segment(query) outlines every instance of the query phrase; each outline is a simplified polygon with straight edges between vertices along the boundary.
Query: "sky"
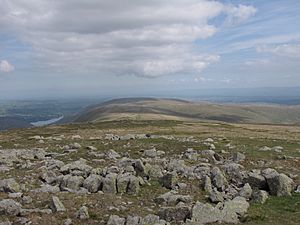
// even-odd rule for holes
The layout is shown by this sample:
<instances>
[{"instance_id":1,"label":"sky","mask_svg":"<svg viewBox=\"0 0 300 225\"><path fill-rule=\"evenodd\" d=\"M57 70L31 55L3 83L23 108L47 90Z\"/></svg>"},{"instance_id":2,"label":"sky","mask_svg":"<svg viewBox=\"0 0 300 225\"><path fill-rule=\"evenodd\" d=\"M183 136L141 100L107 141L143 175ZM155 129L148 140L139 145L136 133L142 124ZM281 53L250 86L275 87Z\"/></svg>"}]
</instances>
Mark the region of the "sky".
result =
<instances>
[{"instance_id":1,"label":"sky","mask_svg":"<svg viewBox=\"0 0 300 225\"><path fill-rule=\"evenodd\" d=\"M164 91L173 91L216 88L290 87L300 86L300 0L294 0L174 0L170 1L160 0L47 0L0 0L0 98L76 96L92 96L108 94L149 94Z\"/></svg>"}]
</instances>

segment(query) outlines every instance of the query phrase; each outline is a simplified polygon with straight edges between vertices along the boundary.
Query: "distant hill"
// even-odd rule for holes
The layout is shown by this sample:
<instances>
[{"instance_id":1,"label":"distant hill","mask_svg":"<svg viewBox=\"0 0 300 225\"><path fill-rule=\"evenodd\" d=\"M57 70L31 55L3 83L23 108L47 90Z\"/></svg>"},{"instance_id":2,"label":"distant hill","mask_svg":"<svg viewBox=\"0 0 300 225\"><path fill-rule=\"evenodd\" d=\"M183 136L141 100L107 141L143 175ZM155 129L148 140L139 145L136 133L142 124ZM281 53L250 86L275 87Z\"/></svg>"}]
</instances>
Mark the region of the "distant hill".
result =
<instances>
[{"instance_id":1,"label":"distant hill","mask_svg":"<svg viewBox=\"0 0 300 225\"><path fill-rule=\"evenodd\" d=\"M30 123L23 119L15 117L0 117L0 131L2 131L10 129L19 128L25 128L32 127L32 125Z\"/></svg>"},{"instance_id":2,"label":"distant hill","mask_svg":"<svg viewBox=\"0 0 300 225\"><path fill-rule=\"evenodd\" d=\"M89 122L98 121L130 119L135 120L159 119L186 120L211 120L227 122L242 123L256 123L279 124L295 124L300 123L300 106L289 106L265 104L220 104L204 102L192 102L183 100L175 99L138 98L125 98L121 99L117 99L105 102L99 105L91 106L87 108L72 119L72 122Z\"/></svg>"}]
</instances>

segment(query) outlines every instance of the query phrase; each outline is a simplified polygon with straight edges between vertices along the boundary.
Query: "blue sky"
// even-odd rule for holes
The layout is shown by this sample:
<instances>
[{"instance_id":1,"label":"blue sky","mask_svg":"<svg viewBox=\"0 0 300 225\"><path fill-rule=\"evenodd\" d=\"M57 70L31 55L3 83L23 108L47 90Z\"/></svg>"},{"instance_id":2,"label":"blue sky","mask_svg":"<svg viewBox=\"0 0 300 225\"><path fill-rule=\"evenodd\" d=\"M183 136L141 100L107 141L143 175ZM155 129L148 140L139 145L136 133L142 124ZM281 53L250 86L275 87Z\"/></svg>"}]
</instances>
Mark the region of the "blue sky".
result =
<instances>
[{"instance_id":1,"label":"blue sky","mask_svg":"<svg viewBox=\"0 0 300 225\"><path fill-rule=\"evenodd\" d=\"M300 1L296 0L209 1L201 0L173 0L172 4L159 0L149 1L127 0L121 1L113 0L108 2L91 0L87 1L71 0L61 1L31 0L26 2L15 0L0 0L0 95L8 97L41 96L49 97L62 95L75 96L89 96L114 93L140 94L160 91L213 88L262 87L300 86Z\"/></svg>"}]
</instances>

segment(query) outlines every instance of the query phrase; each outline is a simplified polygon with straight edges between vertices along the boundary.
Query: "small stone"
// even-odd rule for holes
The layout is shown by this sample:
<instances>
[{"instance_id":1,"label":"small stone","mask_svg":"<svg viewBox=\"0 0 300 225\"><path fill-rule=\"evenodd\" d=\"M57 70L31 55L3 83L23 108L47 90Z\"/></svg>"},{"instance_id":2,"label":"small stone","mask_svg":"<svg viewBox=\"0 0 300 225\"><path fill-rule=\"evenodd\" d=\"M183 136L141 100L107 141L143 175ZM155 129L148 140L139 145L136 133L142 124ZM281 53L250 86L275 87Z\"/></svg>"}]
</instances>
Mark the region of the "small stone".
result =
<instances>
[{"instance_id":1,"label":"small stone","mask_svg":"<svg viewBox=\"0 0 300 225\"><path fill-rule=\"evenodd\" d=\"M83 206L77 211L76 216L76 217L82 220L89 219L88 207L84 206Z\"/></svg>"},{"instance_id":2,"label":"small stone","mask_svg":"<svg viewBox=\"0 0 300 225\"><path fill-rule=\"evenodd\" d=\"M98 149L96 147L92 146L87 146L86 148L87 150L96 151Z\"/></svg>"},{"instance_id":3,"label":"small stone","mask_svg":"<svg viewBox=\"0 0 300 225\"><path fill-rule=\"evenodd\" d=\"M73 223L71 219L69 218L64 221L64 225L72 225Z\"/></svg>"}]
</instances>

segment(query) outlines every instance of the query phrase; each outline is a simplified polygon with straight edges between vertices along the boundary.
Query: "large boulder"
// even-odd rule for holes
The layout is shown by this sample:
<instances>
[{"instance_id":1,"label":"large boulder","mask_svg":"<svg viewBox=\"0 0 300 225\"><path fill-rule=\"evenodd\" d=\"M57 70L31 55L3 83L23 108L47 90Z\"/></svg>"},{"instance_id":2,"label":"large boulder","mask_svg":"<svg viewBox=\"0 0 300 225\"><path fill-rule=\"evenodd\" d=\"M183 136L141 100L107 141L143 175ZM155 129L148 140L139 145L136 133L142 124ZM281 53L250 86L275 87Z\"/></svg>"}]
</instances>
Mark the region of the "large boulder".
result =
<instances>
[{"instance_id":1,"label":"large boulder","mask_svg":"<svg viewBox=\"0 0 300 225\"><path fill-rule=\"evenodd\" d=\"M170 189L173 189L178 183L178 177L176 172L171 172L173 173L168 173L164 175L164 176L159 179L159 180L163 187Z\"/></svg>"},{"instance_id":2,"label":"large boulder","mask_svg":"<svg viewBox=\"0 0 300 225\"><path fill-rule=\"evenodd\" d=\"M248 184L250 183L246 183L241 189L242 190L240 190L238 195L247 199L250 199L252 195L252 189L250 185Z\"/></svg>"},{"instance_id":3,"label":"large boulder","mask_svg":"<svg viewBox=\"0 0 300 225\"><path fill-rule=\"evenodd\" d=\"M177 193L177 191L172 190L159 196L154 199L154 200L157 204L174 205L175 205L181 202L185 203L189 203L192 202L193 198L189 195L182 195Z\"/></svg>"},{"instance_id":4,"label":"large boulder","mask_svg":"<svg viewBox=\"0 0 300 225\"><path fill-rule=\"evenodd\" d=\"M117 174L113 173L109 173L111 174L107 174L105 178L102 179L103 183L102 181L103 185L102 190L104 193L108 193L115 194L117 193Z\"/></svg>"},{"instance_id":5,"label":"large boulder","mask_svg":"<svg viewBox=\"0 0 300 225\"><path fill-rule=\"evenodd\" d=\"M118 193L121 193L136 194L139 192L140 188L140 180L136 177L133 175L129 173L125 173L125 174L118 175L117 180L117 189Z\"/></svg>"},{"instance_id":6,"label":"large boulder","mask_svg":"<svg viewBox=\"0 0 300 225\"><path fill-rule=\"evenodd\" d=\"M81 158L82 159L80 159L76 161L65 165L61 167L60 171L64 174L69 174L82 176L86 177L89 175L93 168L85 163L87 162L86 160Z\"/></svg>"},{"instance_id":7,"label":"large boulder","mask_svg":"<svg viewBox=\"0 0 300 225\"><path fill-rule=\"evenodd\" d=\"M282 173L268 178L267 177L267 182L270 190L270 194L272 195L279 196L290 196L293 189L293 180L284 174Z\"/></svg>"},{"instance_id":8,"label":"large boulder","mask_svg":"<svg viewBox=\"0 0 300 225\"><path fill-rule=\"evenodd\" d=\"M128 215L126 219L126 225L139 225L140 223L140 219L142 219L138 216L134 216Z\"/></svg>"},{"instance_id":9,"label":"large boulder","mask_svg":"<svg viewBox=\"0 0 300 225\"><path fill-rule=\"evenodd\" d=\"M161 219L165 220L168 222L175 222L184 221L188 218L190 218L191 211L189 207L185 206L178 206L176 207L163 207L159 209L158 215L160 218Z\"/></svg>"},{"instance_id":10,"label":"large boulder","mask_svg":"<svg viewBox=\"0 0 300 225\"><path fill-rule=\"evenodd\" d=\"M100 176L98 175L92 174L87 178L85 179L83 183L83 187L87 189L88 191L92 193L96 193L100 188L102 180Z\"/></svg>"},{"instance_id":11,"label":"large boulder","mask_svg":"<svg viewBox=\"0 0 300 225\"><path fill-rule=\"evenodd\" d=\"M69 191L70 190L74 191L78 191L83 184L84 180L84 178L80 176L77 176L68 175L64 176L60 185L61 190L65 190Z\"/></svg>"},{"instance_id":12,"label":"large boulder","mask_svg":"<svg viewBox=\"0 0 300 225\"><path fill-rule=\"evenodd\" d=\"M213 203L223 202L224 200L224 198L222 192L217 191L217 189L215 188L210 192L209 197L210 201Z\"/></svg>"},{"instance_id":13,"label":"large boulder","mask_svg":"<svg viewBox=\"0 0 300 225\"><path fill-rule=\"evenodd\" d=\"M244 215L247 211L249 207L249 204L244 197L237 197L232 200L227 201L223 203L218 203L215 207L207 203L203 203L199 202L196 203L192 210L192 216L190 220L189 221L188 219L186 224L190 225L194 225L212 223L235 223L233 224L239 223L239 218Z\"/></svg>"},{"instance_id":14,"label":"large boulder","mask_svg":"<svg viewBox=\"0 0 300 225\"><path fill-rule=\"evenodd\" d=\"M16 216L20 214L22 208L21 204L11 199L4 199L0 201L0 215L9 215Z\"/></svg>"},{"instance_id":15,"label":"large boulder","mask_svg":"<svg viewBox=\"0 0 300 225\"><path fill-rule=\"evenodd\" d=\"M153 214L149 214L143 218L141 218L140 223L142 225L166 225L166 221L159 218L159 216Z\"/></svg>"},{"instance_id":16,"label":"large boulder","mask_svg":"<svg viewBox=\"0 0 300 225\"><path fill-rule=\"evenodd\" d=\"M125 225L126 219L118 216L119 215L111 215L109 218L108 223L107 221L107 225Z\"/></svg>"},{"instance_id":17,"label":"large boulder","mask_svg":"<svg viewBox=\"0 0 300 225\"><path fill-rule=\"evenodd\" d=\"M6 179L0 180L0 192L2 192L15 193L20 191L20 185L16 182L14 178L8 178L10 179Z\"/></svg>"},{"instance_id":18,"label":"large boulder","mask_svg":"<svg viewBox=\"0 0 300 225\"><path fill-rule=\"evenodd\" d=\"M250 187L254 189L267 190L267 182L264 176L259 173L261 172L257 171L251 171L253 172L249 172L246 177L243 181L245 182L243 183L249 183Z\"/></svg>"},{"instance_id":19,"label":"large boulder","mask_svg":"<svg viewBox=\"0 0 300 225\"><path fill-rule=\"evenodd\" d=\"M239 152L234 152L236 153L233 153L232 159L233 161L238 163L244 161L246 157L245 155Z\"/></svg>"},{"instance_id":20,"label":"large boulder","mask_svg":"<svg viewBox=\"0 0 300 225\"><path fill-rule=\"evenodd\" d=\"M214 167L211 172L212 182L212 183L217 189L221 191L226 190L224 189L228 186L228 182L225 176L222 172L218 167Z\"/></svg>"},{"instance_id":21,"label":"large boulder","mask_svg":"<svg viewBox=\"0 0 300 225\"><path fill-rule=\"evenodd\" d=\"M257 190L253 192L252 195L252 200L253 202L262 204L265 203L268 198L268 192L267 192L263 190Z\"/></svg>"}]
</instances>

